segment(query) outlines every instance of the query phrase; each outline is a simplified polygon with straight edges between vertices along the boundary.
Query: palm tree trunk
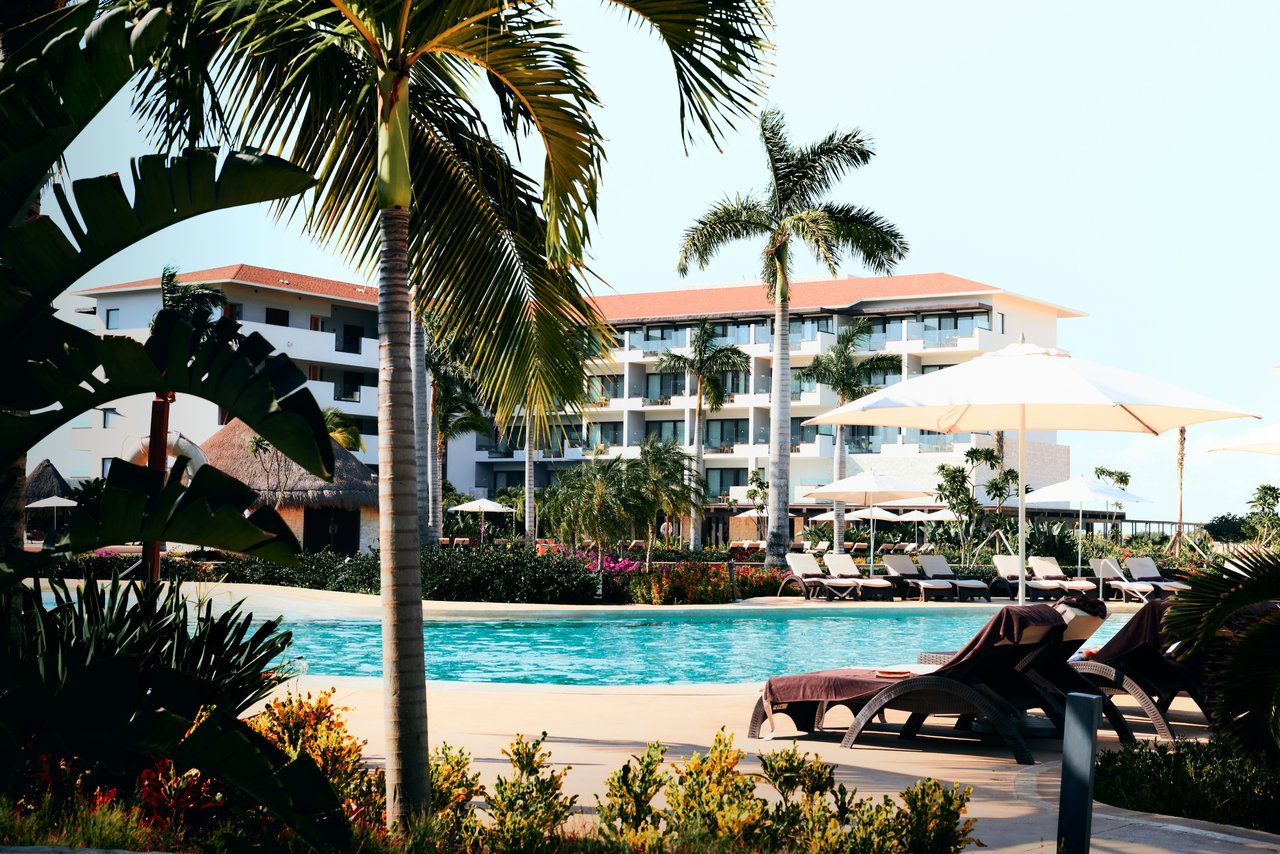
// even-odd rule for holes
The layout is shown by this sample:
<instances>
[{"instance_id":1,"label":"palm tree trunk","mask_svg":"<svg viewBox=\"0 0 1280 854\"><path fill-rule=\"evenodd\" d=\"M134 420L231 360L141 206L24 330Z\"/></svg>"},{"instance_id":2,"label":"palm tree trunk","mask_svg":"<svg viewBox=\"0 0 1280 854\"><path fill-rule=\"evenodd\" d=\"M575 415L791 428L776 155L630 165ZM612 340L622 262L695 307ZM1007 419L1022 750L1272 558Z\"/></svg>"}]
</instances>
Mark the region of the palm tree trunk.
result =
<instances>
[{"instance_id":1,"label":"palm tree trunk","mask_svg":"<svg viewBox=\"0 0 1280 854\"><path fill-rule=\"evenodd\" d=\"M1177 472L1178 490L1178 520L1177 529L1173 539L1175 546L1175 554L1181 555L1183 536L1183 496L1185 461L1186 427L1181 426L1178 433Z\"/></svg>"},{"instance_id":2,"label":"palm tree trunk","mask_svg":"<svg viewBox=\"0 0 1280 854\"><path fill-rule=\"evenodd\" d=\"M426 371L425 354L426 330L415 318L411 328L411 342L413 361L413 380L416 478L418 500L420 508L419 529L420 545L425 548L435 548L438 544L438 530L437 509L432 500L432 452L431 385Z\"/></svg>"},{"instance_id":3,"label":"palm tree trunk","mask_svg":"<svg viewBox=\"0 0 1280 854\"><path fill-rule=\"evenodd\" d=\"M703 410L703 385L700 377L697 383L696 405L693 424L694 432L694 443L695 475L700 484L704 476L704 465L705 447L703 422L702 418ZM690 550L696 552L702 549L702 511L700 504L691 509Z\"/></svg>"},{"instance_id":4,"label":"palm tree trunk","mask_svg":"<svg viewBox=\"0 0 1280 854\"><path fill-rule=\"evenodd\" d=\"M835 446L833 452L833 482L845 478L846 459L845 425L836 425L835 436ZM845 504L836 500L833 504L835 518L833 524L833 539L832 548L835 553L839 554L843 552L845 520ZM840 405L844 404L844 398L840 398Z\"/></svg>"},{"instance_id":5,"label":"palm tree trunk","mask_svg":"<svg viewBox=\"0 0 1280 854\"><path fill-rule=\"evenodd\" d=\"M535 453L531 439L527 434L526 441L526 456L524 472L524 516L526 545L532 546L536 542L537 528L535 497Z\"/></svg>"},{"instance_id":6,"label":"palm tree trunk","mask_svg":"<svg viewBox=\"0 0 1280 854\"><path fill-rule=\"evenodd\" d=\"M771 384L772 417L771 430L771 449L768 521L769 529L766 547L766 566L781 567L786 565L786 555L790 548L789 485L791 447L790 424L791 386L789 348L789 297L785 266L785 244L775 251L775 263L778 275L775 305L773 374Z\"/></svg>"},{"instance_id":7,"label":"palm tree trunk","mask_svg":"<svg viewBox=\"0 0 1280 854\"><path fill-rule=\"evenodd\" d=\"M379 292L379 479L381 589L384 613L383 626L384 679L386 695L387 820L403 827L411 816L426 809L429 797L427 723L421 577L419 554L411 368L407 246L409 214L405 208L381 210L382 247Z\"/></svg>"},{"instance_id":8,"label":"palm tree trunk","mask_svg":"<svg viewBox=\"0 0 1280 854\"><path fill-rule=\"evenodd\" d=\"M383 609L383 675L386 704L385 760L388 822L405 827L412 816L428 811L430 799L422 596L413 403L408 237L412 184L409 173L408 76L386 70L379 79L378 149L376 185L381 235L379 282L379 474L380 578Z\"/></svg>"}]
</instances>

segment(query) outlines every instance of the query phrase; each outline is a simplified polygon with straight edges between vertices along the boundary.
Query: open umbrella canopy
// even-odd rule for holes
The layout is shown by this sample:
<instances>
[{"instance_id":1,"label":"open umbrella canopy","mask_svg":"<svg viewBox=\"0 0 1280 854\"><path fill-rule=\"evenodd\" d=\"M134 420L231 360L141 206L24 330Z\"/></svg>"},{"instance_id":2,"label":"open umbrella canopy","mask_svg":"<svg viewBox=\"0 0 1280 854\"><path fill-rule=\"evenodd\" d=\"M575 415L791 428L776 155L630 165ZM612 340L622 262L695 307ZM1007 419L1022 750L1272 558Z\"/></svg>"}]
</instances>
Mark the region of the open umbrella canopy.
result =
<instances>
[{"instance_id":1,"label":"open umbrella canopy","mask_svg":"<svg viewBox=\"0 0 1280 854\"><path fill-rule=\"evenodd\" d=\"M472 501L457 505L449 508L450 512L498 512L511 513L515 512L513 508L510 508L487 499L479 499Z\"/></svg>"},{"instance_id":2,"label":"open umbrella canopy","mask_svg":"<svg viewBox=\"0 0 1280 854\"><path fill-rule=\"evenodd\" d=\"M897 516L898 521L920 522L921 521L933 521L934 519L930 512L922 510L912 510Z\"/></svg>"},{"instance_id":3,"label":"open umbrella canopy","mask_svg":"<svg viewBox=\"0 0 1280 854\"><path fill-rule=\"evenodd\" d=\"M1107 483L1083 477L1078 477L1034 490L1026 495L1026 504L1042 504L1067 502L1073 504L1126 502L1145 502L1143 498Z\"/></svg>"},{"instance_id":4,"label":"open umbrella canopy","mask_svg":"<svg viewBox=\"0 0 1280 854\"><path fill-rule=\"evenodd\" d=\"M961 517L949 508L943 508L938 510L932 511L927 514L927 520L936 522L951 521L959 521Z\"/></svg>"},{"instance_id":5,"label":"open umbrella canopy","mask_svg":"<svg viewBox=\"0 0 1280 854\"><path fill-rule=\"evenodd\" d=\"M1213 451L1237 451L1276 455L1280 455L1280 424L1274 424L1254 430L1235 439L1220 447L1211 449Z\"/></svg>"},{"instance_id":6,"label":"open umbrella canopy","mask_svg":"<svg viewBox=\"0 0 1280 854\"><path fill-rule=\"evenodd\" d=\"M808 425L841 424L895 426L949 433L990 430L1017 430L1018 471L1026 473L1025 430L1093 430L1158 434L1177 427L1221 419L1255 416L1244 410L1138 374L1071 357L1067 352L1020 342L957 365L907 379L804 422ZM1026 492L1019 489L1019 602L1025 602Z\"/></svg>"},{"instance_id":7,"label":"open umbrella canopy","mask_svg":"<svg viewBox=\"0 0 1280 854\"><path fill-rule=\"evenodd\" d=\"M865 471L856 475L839 480L827 485L818 487L807 493L805 497L840 501L862 506L868 506L898 499L917 497L934 494L932 490L898 478L869 471Z\"/></svg>"},{"instance_id":8,"label":"open umbrella canopy","mask_svg":"<svg viewBox=\"0 0 1280 854\"><path fill-rule=\"evenodd\" d=\"M1178 427L1226 418L1255 417L1252 413L1148 377L1077 358L1064 351L1019 343L945 369L907 379L804 422L808 425L843 424L894 426L924 429L946 433L1007 429L1116 431L1158 434Z\"/></svg>"},{"instance_id":9,"label":"open umbrella canopy","mask_svg":"<svg viewBox=\"0 0 1280 854\"><path fill-rule=\"evenodd\" d=\"M59 496L53 496L26 504L26 509L59 508L77 507L77 502L73 500Z\"/></svg>"},{"instance_id":10,"label":"open umbrella canopy","mask_svg":"<svg viewBox=\"0 0 1280 854\"><path fill-rule=\"evenodd\" d=\"M899 515L875 506L852 511L848 514L850 517L860 519L897 522L903 518Z\"/></svg>"}]
</instances>

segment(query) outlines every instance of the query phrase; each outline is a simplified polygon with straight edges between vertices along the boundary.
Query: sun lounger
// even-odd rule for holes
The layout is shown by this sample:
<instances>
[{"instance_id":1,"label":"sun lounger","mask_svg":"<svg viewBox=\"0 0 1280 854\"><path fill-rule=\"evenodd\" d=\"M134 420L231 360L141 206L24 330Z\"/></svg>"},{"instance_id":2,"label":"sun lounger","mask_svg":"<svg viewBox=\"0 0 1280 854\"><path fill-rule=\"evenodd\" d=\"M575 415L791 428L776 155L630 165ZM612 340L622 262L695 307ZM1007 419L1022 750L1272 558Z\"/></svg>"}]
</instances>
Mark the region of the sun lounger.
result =
<instances>
[{"instance_id":1,"label":"sun lounger","mask_svg":"<svg viewBox=\"0 0 1280 854\"><path fill-rule=\"evenodd\" d=\"M1091 558L1090 564L1096 576L1101 579L1104 587L1104 597L1115 595L1125 601L1131 598L1137 601L1146 601L1150 598L1162 595L1152 583L1144 581L1132 581L1123 573L1115 559Z\"/></svg>"},{"instance_id":2,"label":"sun lounger","mask_svg":"<svg viewBox=\"0 0 1280 854\"><path fill-rule=\"evenodd\" d=\"M855 579L836 579L823 572L814 555L806 553L793 553L786 554L789 571L783 578L778 592L779 596L788 584L798 583L806 598L811 598L814 592L820 590L824 592L829 601L836 598L846 599L859 588Z\"/></svg>"},{"instance_id":3,"label":"sun lounger","mask_svg":"<svg viewBox=\"0 0 1280 854\"><path fill-rule=\"evenodd\" d=\"M1098 583L1082 578L1069 578L1062 570L1056 558L1051 556L1033 556L1028 558L1028 572L1039 581L1049 581L1058 583L1064 593L1077 593L1085 595L1098 595Z\"/></svg>"},{"instance_id":4,"label":"sun lounger","mask_svg":"<svg viewBox=\"0 0 1280 854\"><path fill-rule=\"evenodd\" d=\"M921 601L932 599L957 597L957 588L949 581L929 579L916 565L910 555L886 555L882 557L882 562L888 574L902 579L904 584L913 592L918 592Z\"/></svg>"},{"instance_id":5,"label":"sun lounger","mask_svg":"<svg viewBox=\"0 0 1280 854\"><path fill-rule=\"evenodd\" d=\"M1017 555L994 555L993 559L998 577L1005 581L1009 589L1009 599L1017 599L1019 580L1019 559ZM1061 586L1055 582L1039 580L1033 577L1028 573L1026 578L1027 596L1029 601L1047 598L1057 599L1063 591Z\"/></svg>"},{"instance_id":6,"label":"sun lounger","mask_svg":"<svg viewBox=\"0 0 1280 854\"><path fill-rule=\"evenodd\" d=\"M455 547L469 547L471 543L470 537L454 537L452 544Z\"/></svg>"},{"instance_id":7,"label":"sun lounger","mask_svg":"<svg viewBox=\"0 0 1280 854\"><path fill-rule=\"evenodd\" d=\"M1153 559L1149 557L1127 557L1125 561L1125 566L1135 581L1142 581L1149 582L1162 592L1175 595L1180 592L1192 589L1185 583L1164 578Z\"/></svg>"},{"instance_id":8,"label":"sun lounger","mask_svg":"<svg viewBox=\"0 0 1280 854\"><path fill-rule=\"evenodd\" d=\"M1017 670L1019 664L1048 644L1059 642L1066 628L1062 615L1051 606L1041 605L1003 607L968 644L941 666L932 667L885 670L849 668L769 678L757 703L748 730L749 738L759 737L762 724L768 720L772 729L776 714L785 713L799 730L820 732L826 711L833 706L847 706L856 717L846 731L840 745L850 747L886 709L909 712L909 718L898 732L900 738L914 738L930 716L957 716L962 727L981 715L1007 744L1020 764L1033 764L1031 753L1012 722L1020 710L1003 697L1031 694L1028 678Z\"/></svg>"},{"instance_id":9,"label":"sun lounger","mask_svg":"<svg viewBox=\"0 0 1280 854\"><path fill-rule=\"evenodd\" d=\"M895 590L893 583L884 577L867 576L862 574L852 555L846 553L825 555L824 562L833 579L852 579L856 584L861 599L892 600Z\"/></svg>"},{"instance_id":10,"label":"sun lounger","mask_svg":"<svg viewBox=\"0 0 1280 854\"><path fill-rule=\"evenodd\" d=\"M869 546L868 542L863 541L854 543L850 551L856 555L866 553L869 551Z\"/></svg>"},{"instance_id":11,"label":"sun lounger","mask_svg":"<svg viewBox=\"0 0 1280 854\"><path fill-rule=\"evenodd\" d=\"M959 599L985 598L987 602L991 600L991 592L989 586L983 581L976 579L960 579L955 575L945 557L941 555L917 555L916 559L924 575L935 581L945 581L949 583L955 588Z\"/></svg>"}]
</instances>

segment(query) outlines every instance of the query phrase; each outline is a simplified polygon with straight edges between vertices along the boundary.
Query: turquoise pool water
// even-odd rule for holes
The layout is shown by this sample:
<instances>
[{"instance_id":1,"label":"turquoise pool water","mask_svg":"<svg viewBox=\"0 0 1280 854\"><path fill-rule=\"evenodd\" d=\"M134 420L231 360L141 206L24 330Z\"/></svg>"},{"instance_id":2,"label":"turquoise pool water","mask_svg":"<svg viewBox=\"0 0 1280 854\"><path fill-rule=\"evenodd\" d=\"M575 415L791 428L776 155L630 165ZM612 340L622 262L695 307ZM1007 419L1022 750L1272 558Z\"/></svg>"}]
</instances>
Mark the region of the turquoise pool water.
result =
<instances>
[{"instance_id":1,"label":"turquoise pool water","mask_svg":"<svg viewBox=\"0 0 1280 854\"><path fill-rule=\"evenodd\" d=\"M652 618L594 618L572 619L443 621L427 623L424 642L428 679L451 681L605 685L729 683L757 681L778 674L844 666L882 666L915 661L918 652L958 649L991 617L991 609L891 611L792 616L758 615L728 618L675 615ZM307 675L381 676L381 628L376 621L286 621L285 627L295 632L290 653ZM1125 614L1110 617L1088 646L1099 646L1130 618Z\"/></svg>"}]
</instances>

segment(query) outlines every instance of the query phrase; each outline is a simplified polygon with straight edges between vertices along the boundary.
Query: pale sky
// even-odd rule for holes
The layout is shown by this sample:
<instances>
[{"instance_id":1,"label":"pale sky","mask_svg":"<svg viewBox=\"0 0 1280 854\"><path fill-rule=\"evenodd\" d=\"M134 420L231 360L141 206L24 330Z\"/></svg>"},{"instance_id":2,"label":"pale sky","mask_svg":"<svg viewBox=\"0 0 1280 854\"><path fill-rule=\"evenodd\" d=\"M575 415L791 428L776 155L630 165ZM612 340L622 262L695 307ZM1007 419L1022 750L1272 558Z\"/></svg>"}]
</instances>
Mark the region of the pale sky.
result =
<instances>
[{"instance_id":1,"label":"pale sky","mask_svg":"<svg viewBox=\"0 0 1280 854\"><path fill-rule=\"evenodd\" d=\"M1224 422L1189 428L1186 517L1199 522L1221 512L1240 512L1258 483L1280 481L1280 458L1204 451L1258 424L1280 420L1277 333L1267 318L1280 318L1280 299L1268 247L1279 227L1280 170L1274 152L1280 129L1275 90L1280 64L1273 40L1280 29L1280 4L1255 0L1218 4L1182 2L865 2L850 0L784 0L776 5L775 64L767 102L785 111L795 141L808 142L836 127L860 127L875 138L878 157L845 180L831 198L868 206L900 226L913 247L899 273L947 272L1085 311L1090 317L1060 322L1059 344L1077 356L1146 374L1255 411L1263 422ZM717 151L705 143L685 154L677 130L673 78L658 46L604 5L561 2L572 42L586 49L591 79L605 106L597 118L609 142L591 265L619 293L679 287L674 267L680 232L715 199L763 184L762 153L750 120ZM171 261L187 271L241 262L342 279L361 277L334 253L254 209L201 217L144 242L92 271L80 288L152 276ZM1072 476L1102 465L1132 472L1130 490L1151 500L1129 508L1132 518L1172 519L1176 515L1175 434L1160 436L1059 433L1072 448ZM127 156L146 152L124 108L105 114L71 153L73 175L127 170ZM692 284L754 280L760 246L729 246L710 269L689 274ZM867 274L852 263L841 274Z\"/></svg>"}]
</instances>

